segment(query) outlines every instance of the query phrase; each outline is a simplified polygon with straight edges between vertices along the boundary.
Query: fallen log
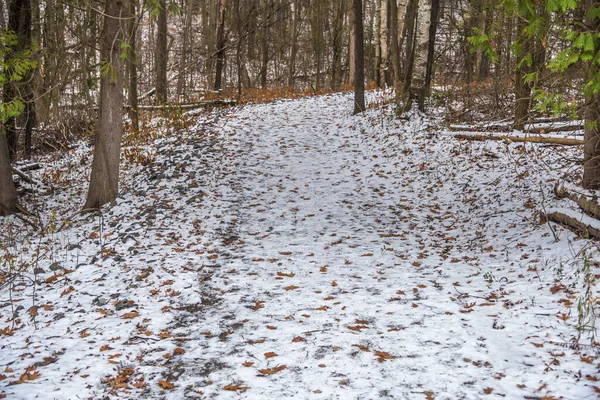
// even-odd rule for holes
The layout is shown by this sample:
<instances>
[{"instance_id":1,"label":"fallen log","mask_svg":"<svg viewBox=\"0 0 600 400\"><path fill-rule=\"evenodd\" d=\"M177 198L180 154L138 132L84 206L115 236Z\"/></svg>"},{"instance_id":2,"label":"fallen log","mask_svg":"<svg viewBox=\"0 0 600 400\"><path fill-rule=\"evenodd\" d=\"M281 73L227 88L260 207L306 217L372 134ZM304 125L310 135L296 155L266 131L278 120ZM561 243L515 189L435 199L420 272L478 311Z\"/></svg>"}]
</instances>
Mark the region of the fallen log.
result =
<instances>
[{"instance_id":1,"label":"fallen log","mask_svg":"<svg viewBox=\"0 0 600 400\"><path fill-rule=\"evenodd\" d=\"M558 210L554 210L543 215L547 221L555 222L568 228L585 237L592 237L600 239L600 221L595 220L590 217L583 215L576 217L568 210L564 211Z\"/></svg>"},{"instance_id":2,"label":"fallen log","mask_svg":"<svg viewBox=\"0 0 600 400\"><path fill-rule=\"evenodd\" d=\"M582 194L572 192L568 190L562 185L556 184L554 188L554 193L558 199L563 199L568 198L577 204L582 210L596 218L600 219L600 205L595 197L591 199Z\"/></svg>"},{"instance_id":3,"label":"fallen log","mask_svg":"<svg viewBox=\"0 0 600 400\"><path fill-rule=\"evenodd\" d=\"M505 135L481 134L464 134L458 133L453 135L455 138L460 139L478 141L494 140L501 141L506 140L512 142L526 142L547 144L566 145L584 145L584 140L580 139L560 137L525 136Z\"/></svg>"},{"instance_id":4,"label":"fallen log","mask_svg":"<svg viewBox=\"0 0 600 400\"><path fill-rule=\"evenodd\" d=\"M174 109L175 110L190 110L205 107L231 106L237 104L237 100L216 100L214 101L203 101L194 103L184 104L178 104L156 105L147 105L143 106L141 105L137 107L138 110L155 111ZM128 111L132 106L125 106Z\"/></svg>"},{"instance_id":5,"label":"fallen log","mask_svg":"<svg viewBox=\"0 0 600 400\"><path fill-rule=\"evenodd\" d=\"M563 123L547 124L534 122L533 124L527 125L523 131L525 133L542 133L546 134L554 132L567 132L576 131L584 129L584 124L579 122L571 123ZM510 130L512 126L504 124L488 124L486 125L451 125L447 128L451 131L474 132L500 132Z\"/></svg>"}]
</instances>

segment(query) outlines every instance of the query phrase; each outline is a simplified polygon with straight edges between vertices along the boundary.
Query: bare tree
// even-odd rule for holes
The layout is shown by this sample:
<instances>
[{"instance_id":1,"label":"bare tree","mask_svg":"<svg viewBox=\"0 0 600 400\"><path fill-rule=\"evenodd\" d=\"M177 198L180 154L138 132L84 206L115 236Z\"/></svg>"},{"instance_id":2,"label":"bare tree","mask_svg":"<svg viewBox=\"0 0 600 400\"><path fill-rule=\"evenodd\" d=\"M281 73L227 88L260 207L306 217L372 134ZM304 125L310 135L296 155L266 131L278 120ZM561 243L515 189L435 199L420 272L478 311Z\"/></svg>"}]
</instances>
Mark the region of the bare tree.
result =
<instances>
[{"instance_id":1,"label":"bare tree","mask_svg":"<svg viewBox=\"0 0 600 400\"><path fill-rule=\"evenodd\" d=\"M17 192L12 177L12 171L6 135L0 132L0 210L0 216L3 216L17 212Z\"/></svg>"},{"instance_id":2,"label":"bare tree","mask_svg":"<svg viewBox=\"0 0 600 400\"><path fill-rule=\"evenodd\" d=\"M429 45L430 22L431 14L431 0L418 0L418 8L416 22L416 35L414 49L414 62L411 74L408 103L406 107L410 107L413 101L417 101L420 110L424 112L425 104L425 100L427 89L427 64Z\"/></svg>"},{"instance_id":3,"label":"bare tree","mask_svg":"<svg viewBox=\"0 0 600 400\"><path fill-rule=\"evenodd\" d=\"M157 104L166 104L168 95L167 94L167 69L168 59L167 36L167 17L166 0L160 0L160 9L157 18L157 36L155 58L156 56L156 98Z\"/></svg>"},{"instance_id":4,"label":"bare tree","mask_svg":"<svg viewBox=\"0 0 600 400\"><path fill-rule=\"evenodd\" d=\"M124 0L106 0L104 14L104 27L101 42L101 55L103 67L100 85L100 95L97 131L95 137L95 148L89 187L84 209L96 209L107 203L112 202L118 195L118 186L122 123L123 97L123 77L120 46L123 39L123 34L121 22L125 14Z\"/></svg>"},{"instance_id":5,"label":"bare tree","mask_svg":"<svg viewBox=\"0 0 600 400\"><path fill-rule=\"evenodd\" d=\"M224 64L225 50L225 22L226 0L219 0L219 7L217 27L216 65L214 89L219 90L221 89L222 81L222 77Z\"/></svg>"},{"instance_id":6,"label":"bare tree","mask_svg":"<svg viewBox=\"0 0 600 400\"><path fill-rule=\"evenodd\" d=\"M354 114L355 114L365 111L364 86L364 53L363 30L362 0L353 0L354 18L354 42L355 46L354 51L354 59L355 71L354 78Z\"/></svg>"}]
</instances>

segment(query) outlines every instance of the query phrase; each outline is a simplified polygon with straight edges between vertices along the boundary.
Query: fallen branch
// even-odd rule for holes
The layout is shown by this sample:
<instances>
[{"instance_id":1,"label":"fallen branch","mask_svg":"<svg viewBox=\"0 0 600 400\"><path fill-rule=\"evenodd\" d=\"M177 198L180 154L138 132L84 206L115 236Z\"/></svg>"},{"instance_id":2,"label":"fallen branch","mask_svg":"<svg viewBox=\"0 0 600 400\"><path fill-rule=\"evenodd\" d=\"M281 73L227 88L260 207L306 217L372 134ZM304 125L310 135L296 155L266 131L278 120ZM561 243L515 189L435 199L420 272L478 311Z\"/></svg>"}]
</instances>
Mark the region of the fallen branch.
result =
<instances>
[{"instance_id":1,"label":"fallen branch","mask_svg":"<svg viewBox=\"0 0 600 400\"><path fill-rule=\"evenodd\" d=\"M478 141L494 140L501 141L506 140L510 142L526 142L547 144L566 145L584 145L584 140L580 139L560 137L526 136L482 134L453 134L454 138L460 139Z\"/></svg>"},{"instance_id":2,"label":"fallen branch","mask_svg":"<svg viewBox=\"0 0 600 400\"><path fill-rule=\"evenodd\" d=\"M546 220L560 224L568 228L585 237L592 237L600 239L600 228L593 226L593 222L589 221L592 218L581 215L584 218L578 219L566 212L556 210L543 215L546 219ZM592 221L600 223L600 221Z\"/></svg>"},{"instance_id":3,"label":"fallen branch","mask_svg":"<svg viewBox=\"0 0 600 400\"><path fill-rule=\"evenodd\" d=\"M558 199L562 199L567 198L571 200L577 204L582 210L596 218L600 219L600 205L595 198L589 199L585 195L568 191L564 186L557 184L554 189L554 193Z\"/></svg>"},{"instance_id":4,"label":"fallen branch","mask_svg":"<svg viewBox=\"0 0 600 400\"><path fill-rule=\"evenodd\" d=\"M27 190L31 190L43 195L49 194L52 190L41 182L31 177L24 173L21 169L12 166L12 172L19 177L24 181L32 186L31 188L27 188Z\"/></svg>"},{"instance_id":5,"label":"fallen branch","mask_svg":"<svg viewBox=\"0 0 600 400\"><path fill-rule=\"evenodd\" d=\"M524 133L546 133L544 134L555 132L576 131L584 129L584 125L580 122L576 122L572 123L551 123L547 124L543 123L534 123L525 126ZM502 124L488 124L486 125L451 125L447 128L451 131L474 132L498 132L510 130L510 125Z\"/></svg>"},{"instance_id":6,"label":"fallen branch","mask_svg":"<svg viewBox=\"0 0 600 400\"><path fill-rule=\"evenodd\" d=\"M203 101L194 103L186 104L178 104L156 105L138 106L138 110L145 110L150 111L157 110L167 110L171 109L188 110L200 108L205 107L229 106L237 104L237 100L216 100L214 101ZM130 106L124 106L127 110L131 108Z\"/></svg>"}]
</instances>

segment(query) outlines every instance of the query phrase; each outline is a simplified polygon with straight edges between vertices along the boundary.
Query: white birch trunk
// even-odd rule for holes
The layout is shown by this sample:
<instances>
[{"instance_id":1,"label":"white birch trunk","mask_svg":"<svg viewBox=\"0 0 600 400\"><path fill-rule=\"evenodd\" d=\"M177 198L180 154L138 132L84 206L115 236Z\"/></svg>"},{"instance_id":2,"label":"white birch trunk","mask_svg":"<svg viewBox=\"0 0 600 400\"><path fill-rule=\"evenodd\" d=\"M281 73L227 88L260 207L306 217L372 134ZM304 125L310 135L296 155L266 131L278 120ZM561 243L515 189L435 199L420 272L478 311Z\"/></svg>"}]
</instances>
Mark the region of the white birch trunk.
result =
<instances>
[{"instance_id":1,"label":"white birch trunk","mask_svg":"<svg viewBox=\"0 0 600 400\"><path fill-rule=\"evenodd\" d=\"M380 82L381 86L385 86L386 80L386 72L388 68L389 56L389 49L388 45L389 35L388 24L389 20L388 13L388 0L380 0L380 40L381 50L380 58L381 56L380 69Z\"/></svg>"}]
</instances>

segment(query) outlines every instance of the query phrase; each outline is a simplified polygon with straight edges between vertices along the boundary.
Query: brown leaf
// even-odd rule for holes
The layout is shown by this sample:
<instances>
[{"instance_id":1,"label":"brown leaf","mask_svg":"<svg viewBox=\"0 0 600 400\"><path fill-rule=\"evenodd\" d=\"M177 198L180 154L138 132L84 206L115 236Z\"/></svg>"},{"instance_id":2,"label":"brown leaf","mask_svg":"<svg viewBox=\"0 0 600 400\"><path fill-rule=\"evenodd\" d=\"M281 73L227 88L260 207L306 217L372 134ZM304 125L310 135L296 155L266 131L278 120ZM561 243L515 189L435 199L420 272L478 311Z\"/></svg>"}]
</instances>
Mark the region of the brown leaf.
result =
<instances>
[{"instance_id":1,"label":"brown leaf","mask_svg":"<svg viewBox=\"0 0 600 400\"><path fill-rule=\"evenodd\" d=\"M348 326L347 328L354 331L359 331L359 332L363 329L368 329L368 326L362 325L357 325L353 326Z\"/></svg>"},{"instance_id":2,"label":"brown leaf","mask_svg":"<svg viewBox=\"0 0 600 400\"><path fill-rule=\"evenodd\" d=\"M222 388L226 391L233 391L237 392L239 391L243 392L249 389L249 387L247 386L243 386L242 383L232 383L227 385Z\"/></svg>"},{"instance_id":3,"label":"brown leaf","mask_svg":"<svg viewBox=\"0 0 600 400\"><path fill-rule=\"evenodd\" d=\"M297 289L298 288L300 287L293 285L288 286L284 287L284 290L288 291Z\"/></svg>"},{"instance_id":4,"label":"brown leaf","mask_svg":"<svg viewBox=\"0 0 600 400\"><path fill-rule=\"evenodd\" d=\"M292 342L296 343L305 341L305 339L303 337L297 336L292 339Z\"/></svg>"},{"instance_id":5,"label":"brown leaf","mask_svg":"<svg viewBox=\"0 0 600 400\"><path fill-rule=\"evenodd\" d=\"M76 289L72 286L70 286L62 292L60 296L62 297L69 294L75 290Z\"/></svg>"},{"instance_id":6,"label":"brown leaf","mask_svg":"<svg viewBox=\"0 0 600 400\"><path fill-rule=\"evenodd\" d=\"M246 363L245 361L242 365L245 367L252 367L254 364L254 362L248 361Z\"/></svg>"},{"instance_id":7,"label":"brown leaf","mask_svg":"<svg viewBox=\"0 0 600 400\"><path fill-rule=\"evenodd\" d=\"M264 357L267 359L278 356L278 354L273 352L268 352L264 354Z\"/></svg>"},{"instance_id":8,"label":"brown leaf","mask_svg":"<svg viewBox=\"0 0 600 400\"><path fill-rule=\"evenodd\" d=\"M490 387L488 387L484 389L483 390L485 394L490 394L492 393L494 389Z\"/></svg>"},{"instance_id":9,"label":"brown leaf","mask_svg":"<svg viewBox=\"0 0 600 400\"><path fill-rule=\"evenodd\" d=\"M281 365L274 368L260 369L259 372L264 375L272 375L277 373L281 371L286 369L288 367L285 365Z\"/></svg>"},{"instance_id":10,"label":"brown leaf","mask_svg":"<svg viewBox=\"0 0 600 400\"><path fill-rule=\"evenodd\" d=\"M377 358L378 356L378 361L381 363L387 360L395 359L396 357L386 352L380 351L375 350L374 353Z\"/></svg>"},{"instance_id":11,"label":"brown leaf","mask_svg":"<svg viewBox=\"0 0 600 400\"><path fill-rule=\"evenodd\" d=\"M102 352L114 349L107 344L106 344L102 346L101 347L99 351Z\"/></svg>"},{"instance_id":12,"label":"brown leaf","mask_svg":"<svg viewBox=\"0 0 600 400\"><path fill-rule=\"evenodd\" d=\"M174 349L173 354L176 355L181 355L185 353L185 351L182 347L178 347Z\"/></svg>"},{"instance_id":13,"label":"brown leaf","mask_svg":"<svg viewBox=\"0 0 600 400\"><path fill-rule=\"evenodd\" d=\"M370 349L367 347L363 345L355 344L353 346L358 348L359 349L364 352L370 352Z\"/></svg>"},{"instance_id":14,"label":"brown leaf","mask_svg":"<svg viewBox=\"0 0 600 400\"><path fill-rule=\"evenodd\" d=\"M38 307L36 306L32 306L28 311L29 314L31 318L38 316Z\"/></svg>"},{"instance_id":15,"label":"brown leaf","mask_svg":"<svg viewBox=\"0 0 600 400\"><path fill-rule=\"evenodd\" d=\"M164 389L174 389L175 385L172 383L168 381L164 380L159 380L158 383L159 386Z\"/></svg>"},{"instance_id":16,"label":"brown leaf","mask_svg":"<svg viewBox=\"0 0 600 400\"><path fill-rule=\"evenodd\" d=\"M37 379L40 375L40 373L36 370L31 370L33 371L29 371L22 374L19 379L19 383L23 383L29 381L31 381Z\"/></svg>"},{"instance_id":17,"label":"brown leaf","mask_svg":"<svg viewBox=\"0 0 600 400\"><path fill-rule=\"evenodd\" d=\"M287 273L281 272L277 272L277 276L282 277L289 277L291 278L295 276L295 273L291 272Z\"/></svg>"},{"instance_id":18,"label":"brown leaf","mask_svg":"<svg viewBox=\"0 0 600 400\"><path fill-rule=\"evenodd\" d=\"M121 317L121 318L128 319L133 319L139 316L139 312L137 310L133 310L133 311L126 313L122 314Z\"/></svg>"}]
</instances>

